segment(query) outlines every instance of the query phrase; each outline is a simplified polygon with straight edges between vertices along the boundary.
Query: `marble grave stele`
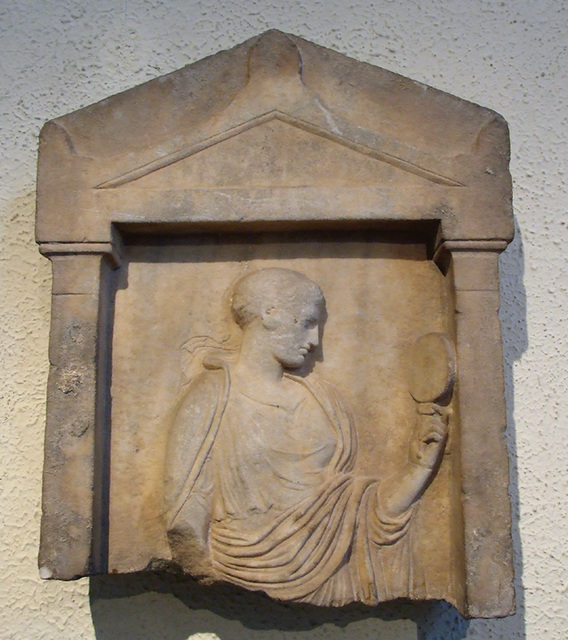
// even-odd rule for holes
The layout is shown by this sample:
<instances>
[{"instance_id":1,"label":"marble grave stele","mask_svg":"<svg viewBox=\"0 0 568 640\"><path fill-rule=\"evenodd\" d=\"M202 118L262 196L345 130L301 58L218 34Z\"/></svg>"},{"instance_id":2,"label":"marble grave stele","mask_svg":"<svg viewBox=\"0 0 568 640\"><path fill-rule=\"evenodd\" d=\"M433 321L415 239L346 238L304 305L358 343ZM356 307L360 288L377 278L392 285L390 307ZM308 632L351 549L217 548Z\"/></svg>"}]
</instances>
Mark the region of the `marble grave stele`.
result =
<instances>
[{"instance_id":1,"label":"marble grave stele","mask_svg":"<svg viewBox=\"0 0 568 640\"><path fill-rule=\"evenodd\" d=\"M269 31L233 48L45 124L40 141L36 238L54 267L40 565L43 578L71 579L87 575L155 570L179 572L206 583L225 582L281 600L339 607L353 601L372 605L397 598L447 600L469 618L511 615L514 606L499 300L498 258L513 236L507 124L497 113L279 31Z\"/></svg>"}]
</instances>

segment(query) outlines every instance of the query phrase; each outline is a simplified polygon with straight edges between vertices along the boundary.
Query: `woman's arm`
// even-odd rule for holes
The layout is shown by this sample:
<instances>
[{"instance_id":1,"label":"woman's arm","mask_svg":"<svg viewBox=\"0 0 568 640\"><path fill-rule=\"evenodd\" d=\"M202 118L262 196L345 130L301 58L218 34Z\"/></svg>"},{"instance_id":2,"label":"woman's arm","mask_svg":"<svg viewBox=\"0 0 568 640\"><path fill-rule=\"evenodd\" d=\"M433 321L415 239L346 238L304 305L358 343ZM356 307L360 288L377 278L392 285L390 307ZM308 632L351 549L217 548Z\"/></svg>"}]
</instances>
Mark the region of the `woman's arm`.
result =
<instances>
[{"instance_id":1,"label":"woman's arm","mask_svg":"<svg viewBox=\"0 0 568 640\"><path fill-rule=\"evenodd\" d=\"M448 412L442 407L432 403L420 403L418 407L418 416L416 428L411 438L409 450L409 459L405 466L391 477L380 483L377 498L379 512L389 518L397 518L410 508L422 495L432 480L439 466L443 453L448 433Z\"/></svg>"}]
</instances>

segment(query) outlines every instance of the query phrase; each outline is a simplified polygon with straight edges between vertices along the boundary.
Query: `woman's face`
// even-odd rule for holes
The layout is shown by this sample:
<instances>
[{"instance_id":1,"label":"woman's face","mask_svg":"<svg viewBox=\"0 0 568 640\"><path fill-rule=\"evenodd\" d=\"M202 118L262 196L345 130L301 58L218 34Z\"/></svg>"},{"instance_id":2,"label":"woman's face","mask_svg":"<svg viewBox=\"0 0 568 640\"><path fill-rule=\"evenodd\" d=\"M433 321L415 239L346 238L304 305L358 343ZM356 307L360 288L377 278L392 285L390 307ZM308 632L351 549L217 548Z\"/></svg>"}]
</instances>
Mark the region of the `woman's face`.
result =
<instances>
[{"instance_id":1,"label":"woman's face","mask_svg":"<svg viewBox=\"0 0 568 640\"><path fill-rule=\"evenodd\" d=\"M320 339L320 328L323 312L323 302L319 300L307 300L309 301L298 303L272 311L274 317L270 325L272 356L286 369L296 369L302 366L307 356L318 346Z\"/></svg>"}]
</instances>

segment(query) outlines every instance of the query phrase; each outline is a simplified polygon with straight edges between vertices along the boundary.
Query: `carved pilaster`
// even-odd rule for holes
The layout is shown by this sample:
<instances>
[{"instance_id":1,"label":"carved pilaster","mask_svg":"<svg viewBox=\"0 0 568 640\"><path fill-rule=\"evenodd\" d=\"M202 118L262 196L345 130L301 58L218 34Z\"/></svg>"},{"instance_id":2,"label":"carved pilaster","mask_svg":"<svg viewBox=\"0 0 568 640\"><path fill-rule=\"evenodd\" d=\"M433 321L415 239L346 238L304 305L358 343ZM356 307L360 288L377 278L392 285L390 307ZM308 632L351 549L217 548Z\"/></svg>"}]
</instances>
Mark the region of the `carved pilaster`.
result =
<instances>
[{"instance_id":1,"label":"carved pilaster","mask_svg":"<svg viewBox=\"0 0 568 640\"><path fill-rule=\"evenodd\" d=\"M109 336L111 321L112 305L108 303L112 297L111 272L118 264L118 256L111 245L43 245L40 250L52 261L53 281L50 341L47 419L45 442L42 531L39 563L41 576L68 579L88 573L106 570L108 467L110 348Z\"/></svg>"},{"instance_id":2,"label":"carved pilaster","mask_svg":"<svg viewBox=\"0 0 568 640\"><path fill-rule=\"evenodd\" d=\"M509 481L507 448L505 438L506 420L501 331L499 316L499 293L498 262L499 254L506 246L505 242L454 241L445 243L437 253L436 259L447 264L454 284L456 341L458 365L457 392L459 396L463 518L465 535L466 597L468 614L472 617L500 616L514 611L514 602L511 536L511 515L508 491Z\"/></svg>"}]
</instances>

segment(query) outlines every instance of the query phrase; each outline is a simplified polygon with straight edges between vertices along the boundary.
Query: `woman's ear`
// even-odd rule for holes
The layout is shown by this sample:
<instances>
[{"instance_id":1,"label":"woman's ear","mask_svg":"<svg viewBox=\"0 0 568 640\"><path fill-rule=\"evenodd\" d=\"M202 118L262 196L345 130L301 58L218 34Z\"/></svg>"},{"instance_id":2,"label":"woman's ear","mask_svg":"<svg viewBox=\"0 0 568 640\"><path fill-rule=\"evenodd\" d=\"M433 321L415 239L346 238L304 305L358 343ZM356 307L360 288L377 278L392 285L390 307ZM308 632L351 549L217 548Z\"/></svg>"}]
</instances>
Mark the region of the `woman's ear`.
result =
<instances>
[{"instance_id":1,"label":"woman's ear","mask_svg":"<svg viewBox=\"0 0 568 640\"><path fill-rule=\"evenodd\" d=\"M264 328L270 331L275 329L280 326L280 315L275 306L269 306L264 308L261 315L262 321Z\"/></svg>"}]
</instances>

